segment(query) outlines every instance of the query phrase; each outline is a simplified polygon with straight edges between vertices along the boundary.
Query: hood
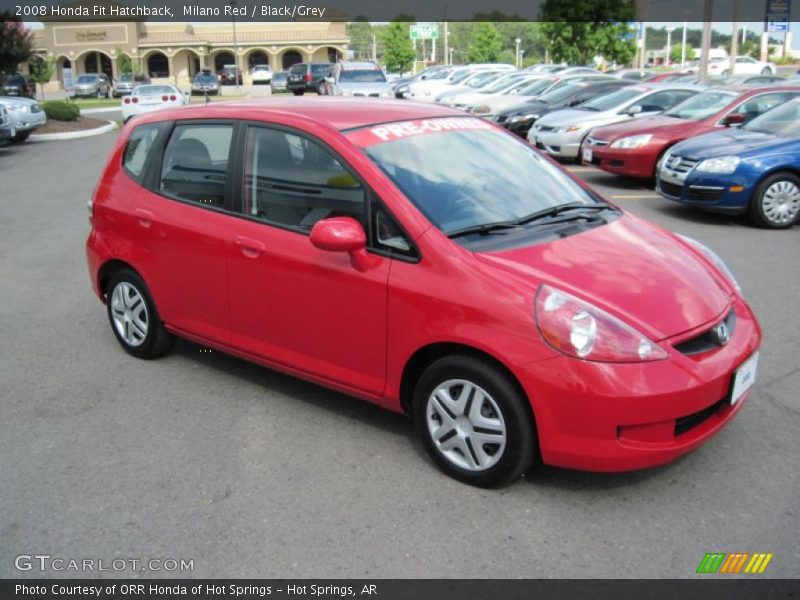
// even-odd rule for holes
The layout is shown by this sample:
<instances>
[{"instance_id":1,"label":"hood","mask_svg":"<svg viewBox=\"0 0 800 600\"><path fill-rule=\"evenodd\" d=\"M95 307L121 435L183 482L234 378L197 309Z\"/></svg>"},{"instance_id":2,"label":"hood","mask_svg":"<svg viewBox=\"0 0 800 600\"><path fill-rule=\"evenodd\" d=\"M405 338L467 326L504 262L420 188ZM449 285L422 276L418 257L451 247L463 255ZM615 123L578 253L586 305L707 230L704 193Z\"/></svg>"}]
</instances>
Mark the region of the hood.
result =
<instances>
[{"instance_id":1,"label":"hood","mask_svg":"<svg viewBox=\"0 0 800 600\"><path fill-rule=\"evenodd\" d=\"M670 233L626 213L613 223L548 243L496 252L476 254L477 259L517 275L530 276L533 281L547 283L588 301L625 321L655 341L676 335L705 324L719 317L729 306L731 300L693 249L674 239Z\"/></svg>"},{"instance_id":2,"label":"hood","mask_svg":"<svg viewBox=\"0 0 800 600\"><path fill-rule=\"evenodd\" d=\"M499 96L492 96L488 97L486 102L475 102L475 106L485 105L489 107L494 114L510 107L520 105L520 96L514 95L501 95Z\"/></svg>"},{"instance_id":3,"label":"hood","mask_svg":"<svg viewBox=\"0 0 800 600\"><path fill-rule=\"evenodd\" d=\"M673 147L672 153L688 158L711 158L719 156L738 155L766 150L774 146L784 146L792 141L800 147L800 140L768 133L753 132L737 128L726 128L725 130L710 133L686 140Z\"/></svg>"},{"instance_id":4,"label":"hood","mask_svg":"<svg viewBox=\"0 0 800 600\"><path fill-rule=\"evenodd\" d=\"M457 104L470 105L488 102L494 95L474 91L457 95L454 99L453 102Z\"/></svg>"},{"instance_id":5,"label":"hood","mask_svg":"<svg viewBox=\"0 0 800 600\"><path fill-rule=\"evenodd\" d=\"M30 106L38 104L35 100L23 97L14 97L2 96L0 99L0 103L8 107L11 106Z\"/></svg>"},{"instance_id":6,"label":"hood","mask_svg":"<svg viewBox=\"0 0 800 600\"><path fill-rule=\"evenodd\" d=\"M649 117L644 117L596 129L592 134L593 139L612 141L619 138L645 134L652 134L663 139L683 138L701 133L711 127L704 121L692 120L658 115Z\"/></svg>"},{"instance_id":7,"label":"hood","mask_svg":"<svg viewBox=\"0 0 800 600\"><path fill-rule=\"evenodd\" d=\"M553 127L557 127L573 125L579 123L587 123L596 121L604 123L614 122L616 120L626 120L630 118L626 115L620 115L575 108L564 108L553 112L544 117L537 122L537 125Z\"/></svg>"},{"instance_id":8,"label":"hood","mask_svg":"<svg viewBox=\"0 0 800 600\"><path fill-rule=\"evenodd\" d=\"M516 97L516 103L503 108L505 109L500 112L505 115L512 116L518 113L540 113L547 109L549 105L543 102L537 100L523 99Z\"/></svg>"}]
</instances>

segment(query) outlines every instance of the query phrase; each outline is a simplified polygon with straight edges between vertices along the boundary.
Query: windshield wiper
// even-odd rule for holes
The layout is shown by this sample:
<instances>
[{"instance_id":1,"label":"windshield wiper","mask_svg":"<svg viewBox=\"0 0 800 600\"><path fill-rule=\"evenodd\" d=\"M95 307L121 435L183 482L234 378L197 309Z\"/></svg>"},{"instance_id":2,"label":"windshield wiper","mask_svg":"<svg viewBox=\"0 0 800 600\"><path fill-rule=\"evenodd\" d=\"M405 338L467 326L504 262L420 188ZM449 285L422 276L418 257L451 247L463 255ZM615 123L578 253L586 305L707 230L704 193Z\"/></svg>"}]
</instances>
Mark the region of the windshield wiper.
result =
<instances>
[{"instance_id":1,"label":"windshield wiper","mask_svg":"<svg viewBox=\"0 0 800 600\"><path fill-rule=\"evenodd\" d=\"M447 233L448 238L454 238L472 234L487 235L490 233L502 230L510 229L518 227L519 223L516 221L502 221L500 222L495 222L471 226L455 230Z\"/></svg>"},{"instance_id":2,"label":"windshield wiper","mask_svg":"<svg viewBox=\"0 0 800 600\"><path fill-rule=\"evenodd\" d=\"M582 203L574 202L551 207L535 212L520 218L515 223L519 225L527 224L547 218L556 216L567 211L576 210L584 210L595 211L612 210L612 207L608 205L587 205ZM554 222L560 222L563 220L571 220L574 218L587 218L586 214L569 215L569 219L561 219Z\"/></svg>"}]
</instances>

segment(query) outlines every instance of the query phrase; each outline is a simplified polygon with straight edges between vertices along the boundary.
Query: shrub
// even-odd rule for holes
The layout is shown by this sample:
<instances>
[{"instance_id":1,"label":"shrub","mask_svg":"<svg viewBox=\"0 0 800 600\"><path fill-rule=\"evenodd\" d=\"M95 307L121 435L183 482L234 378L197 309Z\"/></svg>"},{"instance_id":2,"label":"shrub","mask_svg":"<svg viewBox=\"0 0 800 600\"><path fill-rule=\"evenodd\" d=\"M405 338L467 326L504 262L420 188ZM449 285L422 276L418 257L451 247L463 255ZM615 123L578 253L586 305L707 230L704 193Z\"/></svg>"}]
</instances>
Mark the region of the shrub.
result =
<instances>
[{"instance_id":1,"label":"shrub","mask_svg":"<svg viewBox=\"0 0 800 600\"><path fill-rule=\"evenodd\" d=\"M43 103L43 108L48 119L60 121L76 121L80 115L80 109L72 102L61 100L52 100Z\"/></svg>"}]
</instances>

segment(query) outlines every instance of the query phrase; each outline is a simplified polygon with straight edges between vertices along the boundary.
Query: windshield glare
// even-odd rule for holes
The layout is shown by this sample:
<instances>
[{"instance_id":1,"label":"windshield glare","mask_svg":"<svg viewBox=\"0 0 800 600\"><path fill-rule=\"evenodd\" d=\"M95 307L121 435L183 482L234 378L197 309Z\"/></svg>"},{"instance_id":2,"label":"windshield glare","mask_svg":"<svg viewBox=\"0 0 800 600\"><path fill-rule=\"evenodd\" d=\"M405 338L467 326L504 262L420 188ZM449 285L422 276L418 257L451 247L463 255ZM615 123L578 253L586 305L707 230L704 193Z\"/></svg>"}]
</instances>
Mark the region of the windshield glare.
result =
<instances>
[{"instance_id":1,"label":"windshield glare","mask_svg":"<svg viewBox=\"0 0 800 600\"><path fill-rule=\"evenodd\" d=\"M502 91L511 86L522 76L506 76L495 82L494 84L487 87L481 93L493 93Z\"/></svg>"},{"instance_id":2,"label":"windshield glare","mask_svg":"<svg viewBox=\"0 0 800 600\"><path fill-rule=\"evenodd\" d=\"M667 116L697 120L706 118L720 111L732 101L736 97L735 93L719 91L708 91L692 97L681 103L664 113Z\"/></svg>"},{"instance_id":3,"label":"windshield glare","mask_svg":"<svg viewBox=\"0 0 800 600\"><path fill-rule=\"evenodd\" d=\"M644 92L640 89L622 89L612 93L598 97L582 105L583 108L596 111L607 111L619 107L629 101L639 96Z\"/></svg>"},{"instance_id":4,"label":"windshield glare","mask_svg":"<svg viewBox=\"0 0 800 600\"><path fill-rule=\"evenodd\" d=\"M501 76L496 73L482 73L464 83L470 86L476 88L481 88L486 86L497 80Z\"/></svg>"},{"instance_id":5,"label":"windshield glare","mask_svg":"<svg viewBox=\"0 0 800 600\"><path fill-rule=\"evenodd\" d=\"M745 130L755 132L774 134L790 137L800 137L800 102L796 101L792 101L778 106L755 118L748 124L741 128Z\"/></svg>"},{"instance_id":6,"label":"windshield glare","mask_svg":"<svg viewBox=\"0 0 800 600\"><path fill-rule=\"evenodd\" d=\"M374 69L360 69L358 70L342 70L339 76L339 81L346 83L366 83L387 82L382 71Z\"/></svg>"},{"instance_id":7,"label":"windshield glare","mask_svg":"<svg viewBox=\"0 0 800 600\"><path fill-rule=\"evenodd\" d=\"M95 82L98 78L98 76L96 75L80 75L77 80L78 83L91 83Z\"/></svg>"},{"instance_id":8,"label":"windshield glare","mask_svg":"<svg viewBox=\"0 0 800 600\"><path fill-rule=\"evenodd\" d=\"M364 151L403 192L416 207L440 230L449 233L465 228L506 221L514 221L543 209L568 203L594 204L592 197L566 175L522 141L499 132L478 128L468 131L449 131L403 138L367 146ZM491 167L487 167L487 156L492 156Z\"/></svg>"}]
</instances>

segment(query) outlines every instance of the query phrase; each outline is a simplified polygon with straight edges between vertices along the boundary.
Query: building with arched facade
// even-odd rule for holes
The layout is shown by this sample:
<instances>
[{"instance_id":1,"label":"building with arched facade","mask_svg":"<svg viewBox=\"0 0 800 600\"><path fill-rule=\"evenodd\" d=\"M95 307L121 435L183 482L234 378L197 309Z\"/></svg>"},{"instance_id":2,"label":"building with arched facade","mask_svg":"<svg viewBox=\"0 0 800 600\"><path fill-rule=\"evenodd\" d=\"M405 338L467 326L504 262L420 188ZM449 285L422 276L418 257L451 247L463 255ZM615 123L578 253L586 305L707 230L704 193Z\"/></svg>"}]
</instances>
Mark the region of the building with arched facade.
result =
<instances>
[{"instance_id":1,"label":"building with arched facade","mask_svg":"<svg viewBox=\"0 0 800 600\"><path fill-rule=\"evenodd\" d=\"M245 85L250 83L252 67L259 64L269 64L273 71L285 70L296 62L334 62L346 56L348 41L344 21L252 22L236 23L236 48L232 23L149 23L145 21L59 22L42 19L43 28L35 30L35 60L55 56L57 68L47 89L63 88L63 68L71 68L74 74L103 72L115 80L125 62L131 63L133 71L147 73L155 83L172 83L183 89L188 88L194 75L203 68L218 72L225 66L237 64L242 71Z\"/></svg>"}]
</instances>

